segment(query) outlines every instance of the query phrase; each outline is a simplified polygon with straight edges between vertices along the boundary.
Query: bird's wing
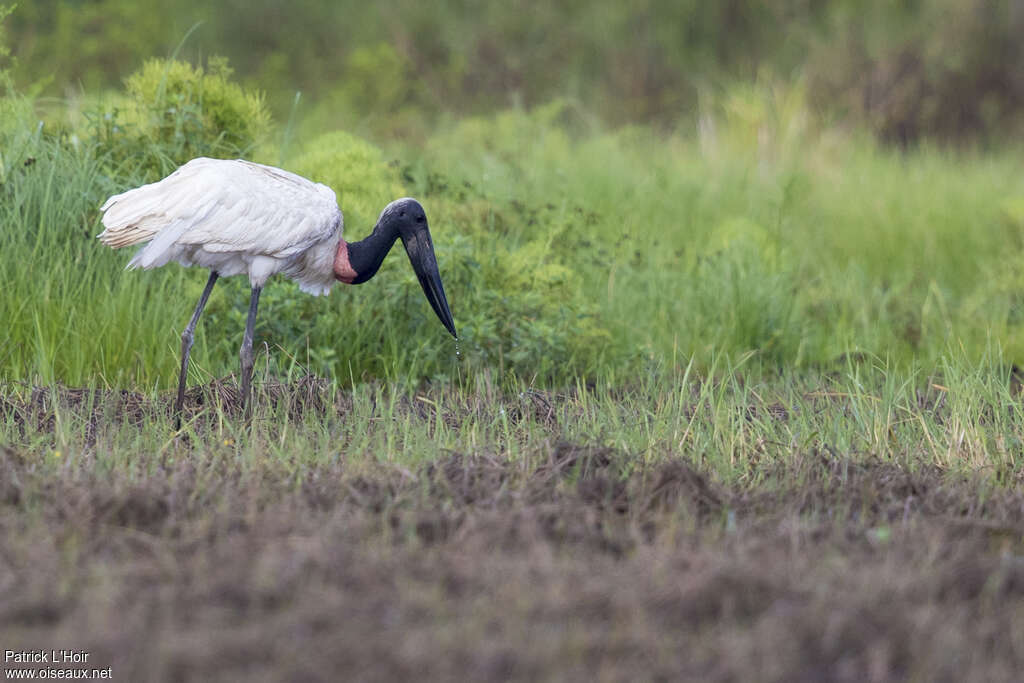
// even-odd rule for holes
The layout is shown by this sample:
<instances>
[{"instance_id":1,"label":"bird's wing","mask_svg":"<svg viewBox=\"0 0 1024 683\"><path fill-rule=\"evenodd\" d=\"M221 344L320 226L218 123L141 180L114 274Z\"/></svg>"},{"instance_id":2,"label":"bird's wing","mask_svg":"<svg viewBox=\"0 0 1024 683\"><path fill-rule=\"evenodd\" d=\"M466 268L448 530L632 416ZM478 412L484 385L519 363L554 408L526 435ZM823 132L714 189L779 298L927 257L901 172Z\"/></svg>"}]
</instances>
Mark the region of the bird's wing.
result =
<instances>
[{"instance_id":1,"label":"bird's wing","mask_svg":"<svg viewBox=\"0 0 1024 683\"><path fill-rule=\"evenodd\" d=\"M115 247L118 235L132 235L121 240L126 244L153 239L147 250L159 251L172 245L196 245L213 252L241 252L285 258L300 253L314 244L330 237L340 229L341 217L333 190L286 171L241 160L219 160L200 158L189 162L163 180L111 197L103 207L106 230L101 239Z\"/></svg>"}]
</instances>

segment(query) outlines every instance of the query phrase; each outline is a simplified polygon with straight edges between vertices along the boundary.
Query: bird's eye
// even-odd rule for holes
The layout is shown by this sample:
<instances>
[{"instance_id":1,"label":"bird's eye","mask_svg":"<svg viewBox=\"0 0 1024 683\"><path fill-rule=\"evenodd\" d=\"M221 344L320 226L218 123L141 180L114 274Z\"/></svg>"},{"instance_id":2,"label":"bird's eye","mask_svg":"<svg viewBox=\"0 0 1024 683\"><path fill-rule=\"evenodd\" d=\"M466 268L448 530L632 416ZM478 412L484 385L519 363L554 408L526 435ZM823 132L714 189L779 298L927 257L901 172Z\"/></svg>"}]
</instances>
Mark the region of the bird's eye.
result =
<instances>
[{"instance_id":1,"label":"bird's eye","mask_svg":"<svg viewBox=\"0 0 1024 683\"><path fill-rule=\"evenodd\" d=\"M416 216L416 222L419 223L423 223L426 217L422 214Z\"/></svg>"},{"instance_id":2,"label":"bird's eye","mask_svg":"<svg viewBox=\"0 0 1024 683\"><path fill-rule=\"evenodd\" d=\"M403 210L401 211L400 212L400 217L405 217L405 211Z\"/></svg>"}]
</instances>

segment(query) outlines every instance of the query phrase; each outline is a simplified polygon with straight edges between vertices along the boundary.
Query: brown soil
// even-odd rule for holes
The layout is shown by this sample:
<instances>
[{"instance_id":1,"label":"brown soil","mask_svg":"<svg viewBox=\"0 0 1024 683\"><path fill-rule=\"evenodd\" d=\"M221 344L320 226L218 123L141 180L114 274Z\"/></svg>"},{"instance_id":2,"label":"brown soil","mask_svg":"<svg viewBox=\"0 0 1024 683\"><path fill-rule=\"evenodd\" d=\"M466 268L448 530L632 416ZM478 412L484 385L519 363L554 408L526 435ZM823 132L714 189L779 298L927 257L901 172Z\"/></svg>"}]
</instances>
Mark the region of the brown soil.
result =
<instances>
[{"instance_id":1,"label":"brown soil","mask_svg":"<svg viewBox=\"0 0 1024 683\"><path fill-rule=\"evenodd\" d=\"M909 471L889 462L852 462L830 454L804 454L764 474L758 485L723 486L679 457L647 466L609 449L553 441L515 463L477 454L441 454L419 469L361 463L290 470L283 466L243 467L229 459L184 458L144 472L102 471L91 459L43 471L14 446L0 447L0 641L5 649L85 649L96 667L112 667L113 680L628 680L927 681L1016 680L1024 669L1024 492L932 470ZM154 408L130 393L123 398L124 414L142 419ZM532 402L540 416L547 399Z\"/></svg>"}]
</instances>

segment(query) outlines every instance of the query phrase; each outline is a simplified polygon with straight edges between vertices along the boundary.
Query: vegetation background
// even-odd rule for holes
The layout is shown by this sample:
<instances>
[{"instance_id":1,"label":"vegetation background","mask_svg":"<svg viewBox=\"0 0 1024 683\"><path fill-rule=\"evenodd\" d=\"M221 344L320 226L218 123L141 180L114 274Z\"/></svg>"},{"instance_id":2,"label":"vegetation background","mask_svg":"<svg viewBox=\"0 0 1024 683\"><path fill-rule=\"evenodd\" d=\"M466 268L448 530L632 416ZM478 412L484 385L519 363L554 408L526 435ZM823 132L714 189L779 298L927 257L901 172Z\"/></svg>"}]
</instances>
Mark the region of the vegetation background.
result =
<instances>
[{"instance_id":1,"label":"vegetation background","mask_svg":"<svg viewBox=\"0 0 1024 683\"><path fill-rule=\"evenodd\" d=\"M6 60L2 163L5 227L2 373L5 378L119 386L168 386L174 376L176 334L202 284L202 273L119 273L123 256L99 248L96 208L107 195L159 177L196 154L251 157L311 175L337 189L350 237L368 231L380 206L399 194L415 194L428 203L463 344L461 358L437 331L398 258L372 284L313 301L284 284L268 289L258 336L282 348L267 356L273 372L301 369L349 380L473 377L483 368L562 386L580 377L627 376L644 366L707 365L713 353L794 367L824 366L847 354L934 362L954 347L976 358L995 342L1012 362L1024 351L1021 268L1005 255L1024 242L1024 195L1018 139L1024 127L1024 2L827 2L457 3L223 3L41 0L16 7L4 21ZM219 333L200 338L196 357L202 376L221 376L235 365L235 336ZM230 330L242 323L244 300L237 282L214 298L205 329Z\"/></svg>"}]
</instances>

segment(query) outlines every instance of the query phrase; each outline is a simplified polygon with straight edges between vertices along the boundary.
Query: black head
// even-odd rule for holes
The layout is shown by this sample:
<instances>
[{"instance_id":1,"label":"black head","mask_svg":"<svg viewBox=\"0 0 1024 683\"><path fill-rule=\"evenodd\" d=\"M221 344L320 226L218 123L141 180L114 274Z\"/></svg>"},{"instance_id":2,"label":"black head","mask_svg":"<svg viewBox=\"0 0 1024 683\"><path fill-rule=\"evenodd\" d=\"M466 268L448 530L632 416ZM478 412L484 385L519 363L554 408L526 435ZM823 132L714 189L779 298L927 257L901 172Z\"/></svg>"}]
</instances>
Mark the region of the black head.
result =
<instances>
[{"instance_id":1,"label":"black head","mask_svg":"<svg viewBox=\"0 0 1024 683\"><path fill-rule=\"evenodd\" d=\"M378 228L387 231L395 230L401 240L427 299L442 323L453 336L457 337L452 315L450 311L441 280L428 224L423 207L417 200L410 198L403 198L390 203L382 212L378 220Z\"/></svg>"},{"instance_id":2,"label":"black head","mask_svg":"<svg viewBox=\"0 0 1024 683\"><path fill-rule=\"evenodd\" d=\"M383 209L378 220L378 225L389 224L398 228L401 234L416 230L417 226L421 228L427 228L427 222L424 209L418 201L412 198L402 198L392 202Z\"/></svg>"}]
</instances>

